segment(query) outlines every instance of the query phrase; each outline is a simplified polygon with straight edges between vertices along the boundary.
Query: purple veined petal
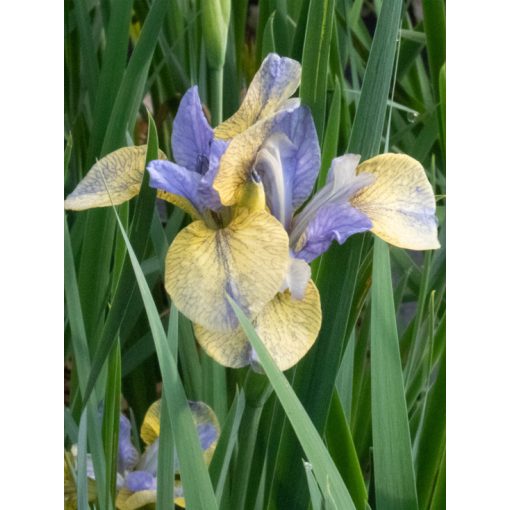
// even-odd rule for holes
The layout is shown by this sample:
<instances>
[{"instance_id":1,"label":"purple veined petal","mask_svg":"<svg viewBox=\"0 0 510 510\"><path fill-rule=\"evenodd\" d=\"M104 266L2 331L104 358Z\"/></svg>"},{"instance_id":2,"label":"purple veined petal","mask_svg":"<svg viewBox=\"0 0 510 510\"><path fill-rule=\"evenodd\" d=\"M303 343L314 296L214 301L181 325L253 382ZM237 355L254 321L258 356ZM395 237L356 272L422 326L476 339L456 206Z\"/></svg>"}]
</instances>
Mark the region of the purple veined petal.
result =
<instances>
[{"instance_id":1,"label":"purple veined petal","mask_svg":"<svg viewBox=\"0 0 510 510\"><path fill-rule=\"evenodd\" d=\"M186 92L181 101L175 118L173 123L172 136L172 149L174 158L177 163L191 171L203 174L207 171L209 155L210 145L213 138L213 130L209 125L203 112L197 86L193 86Z\"/></svg>"},{"instance_id":2,"label":"purple veined petal","mask_svg":"<svg viewBox=\"0 0 510 510\"><path fill-rule=\"evenodd\" d=\"M151 473L147 471L142 470L138 470L128 473L125 478L125 486L128 490L132 492L136 492L144 490L157 490L157 480L156 476Z\"/></svg>"},{"instance_id":3,"label":"purple veined petal","mask_svg":"<svg viewBox=\"0 0 510 510\"><path fill-rule=\"evenodd\" d=\"M364 214L346 202L341 204L329 203L323 206L309 223L294 249L297 257L309 263L326 251L335 239L340 245L351 235L369 230L372 226L370 219Z\"/></svg>"},{"instance_id":4,"label":"purple veined petal","mask_svg":"<svg viewBox=\"0 0 510 510\"><path fill-rule=\"evenodd\" d=\"M278 218L285 228L289 230L293 212L303 203L312 191L320 166L320 151L316 131L310 111L303 105L287 113L282 116L271 130L271 134L264 143L258 153L255 164L255 168L263 181L267 204L274 216Z\"/></svg>"},{"instance_id":5,"label":"purple veined petal","mask_svg":"<svg viewBox=\"0 0 510 510\"><path fill-rule=\"evenodd\" d=\"M213 187L213 183L219 168L220 161L223 154L227 148L229 142L222 140L214 139L211 143L209 157L209 167L207 172L203 176L199 183L198 192L200 201L204 208L218 211L222 206L218 192Z\"/></svg>"},{"instance_id":6,"label":"purple veined petal","mask_svg":"<svg viewBox=\"0 0 510 510\"><path fill-rule=\"evenodd\" d=\"M132 443L131 440L131 424L127 417L121 414L119 424L118 460L118 472L123 473L127 470L133 469L139 459L139 453Z\"/></svg>"},{"instance_id":7,"label":"purple veined petal","mask_svg":"<svg viewBox=\"0 0 510 510\"><path fill-rule=\"evenodd\" d=\"M203 205L198 192L201 177L200 173L192 172L183 167L171 162L162 160L155 160L150 162L147 168L150 174L150 179L149 184L150 186L187 199L198 211L203 211Z\"/></svg>"},{"instance_id":8,"label":"purple veined petal","mask_svg":"<svg viewBox=\"0 0 510 510\"><path fill-rule=\"evenodd\" d=\"M320 148L316 130L310 110L305 106L300 106L282 117L273 131L274 132L283 132L293 144L297 147L297 151L294 157L295 168L293 174L292 201L292 206L294 210L301 206L311 193L319 171L321 162L320 155Z\"/></svg>"}]
</instances>

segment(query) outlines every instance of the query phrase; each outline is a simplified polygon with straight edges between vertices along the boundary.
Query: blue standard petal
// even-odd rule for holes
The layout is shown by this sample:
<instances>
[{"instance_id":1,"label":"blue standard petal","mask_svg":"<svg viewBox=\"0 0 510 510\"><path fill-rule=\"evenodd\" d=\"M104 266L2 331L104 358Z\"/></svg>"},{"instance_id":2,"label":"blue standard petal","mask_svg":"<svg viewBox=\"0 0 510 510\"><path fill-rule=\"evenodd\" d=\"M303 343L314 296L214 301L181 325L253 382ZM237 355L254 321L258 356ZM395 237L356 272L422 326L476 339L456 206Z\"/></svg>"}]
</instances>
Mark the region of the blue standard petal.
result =
<instances>
[{"instance_id":1,"label":"blue standard petal","mask_svg":"<svg viewBox=\"0 0 510 510\"><path fill-rule=\"evenodd\" d=\"M186 92L181 101L175 118L173 123L172 134L172 149L174 158L178 165L200 174L204 174L208 168L209 151L211 142L213 138L213 131L209 125L203 112L197 86L193 86Z\"/></svg>"},{"instance_id":2,"label":"blue standard petal","mask_svg":"<svg viewBox=\"0 0 510 510\"><path fill-rule=\"evenodd\" d=\"M301 106L294 110L284 113L272 129L272 133L264 143L258 153L255 165L257 172L261 177L266 195L267 204L274 216L278 218L285 228L289 230L293 212L300 207L312 191L320 166L320 150L317 135L311 114L308 108Z\"/></svg>"}]
</instances>

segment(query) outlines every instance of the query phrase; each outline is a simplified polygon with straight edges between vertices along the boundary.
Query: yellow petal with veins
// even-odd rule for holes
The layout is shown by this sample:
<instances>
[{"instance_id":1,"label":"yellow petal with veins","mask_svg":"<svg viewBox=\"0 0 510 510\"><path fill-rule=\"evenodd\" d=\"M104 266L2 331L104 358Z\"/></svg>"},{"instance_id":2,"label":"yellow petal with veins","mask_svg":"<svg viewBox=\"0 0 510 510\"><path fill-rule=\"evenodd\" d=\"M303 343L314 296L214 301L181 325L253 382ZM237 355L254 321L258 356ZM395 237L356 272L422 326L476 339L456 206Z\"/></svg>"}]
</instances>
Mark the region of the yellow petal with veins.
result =
<instances>
[{"instance_id":1,"label":"yellow petal with veins","mask_svg":"<svg viewBox=\"0 0 510 510\"><path fill-rule=\"evenodd\" d=\"M214 134L215 138L226 140L230 139L246 130L256 122L275 113L296 90L299 85L301 74L301 66L297 61L270 53L264 60L249 86L247 93L238 111L228 119L216 127Z\"/></svg>"},{"instance_id":2,"label":"yellow petal with veins","mask_svg":"<svg viewBox=\"0 0 510 510\"><path fill-rule=\"evenodd\" d=\"M376 179L373 184L363 189L351 199L351 204L369 217L373 224L371 231L387 242L396 246L408 249L419 250L435 249L440 247L437 236L437 222L435 214L436 207L434 193L421 164L416 160L404 154L383 154L370 159L358 166L357 173L369 173L375 175Z\"/></svg>"},{"instance_id":3,"label":"yellow petal with veins","mask_svg":"<svg viewBox=\"0 0 510 510\"><path fill-rule=\"evenodd\" d=\"M120 204L134 197L139 193L145 170L145 165L147 145L120 148L97 161L64 202L65 209L72 210L84 210L99 207L105 207ZM158 151L158 159L166 159L165 153Z\"/></svg>"},{"instance_id":4,"label":"yellow petal with veins","mask_svg":"<svg viewBox=\"0 0 510 510\"><path fill-rule=\"evenodd\" d=\"M249 317L254 317L274 296L282 283L288 264L288 236L279 221L265 211L251 211L241 208L228 226L217 230L210 228L202 221L196 221L190 224L177 235L168 252L166 260L165 287L176 307L192 321L215 331L230 331L238 326L238 321L225 296L227 292Z\"/></svg>"},{"instance_id":5,"label":"yellow petal with veins","mask_svg":"<svg viewBox=\"0 0 510 510\"><path fill-rule=\"evenodd\" d=\"M295 365L308 351L314 343L320 330L322 316L319 293L314 283L310 279L303 300L297 300L291 297L290 292L278 293L263 309L253 321L254 328L280 369L285 370ZM212 332L194 323L194 328L196 339L204 350L208 354L220 364L235 368L239 368L247 365L252 361L250 344L241 328L229 333Z\"/></svg>"},{"instance_id":6,"label":"yellow petal with veins","mask_svg":"<svg viewBox=\"0 0 510 510\"><path fill-rule=\"evenodd\" d=\"M258 151L264 141L278 125L281 120L295 110L296 104L291 104L288 109L284 109L267 118L256 123L240 134L234 137L228 146L220 161L219 169L213 184L214 189L218 192L223 205L233 205L240 201L244 185L247 181L251 171Z\"/></svg>"},{"instance_id":7,"label":"yellow petal with veins","mask_svg":"<svg viewBox=\"0 0 510 510\"><path fill-rule=\"evenodd\" d=\"M148 409L144 417L140 432L140 436L146 445L150 445L159 437L160 433L161 400L156 400Z\"/></svg>"}]
</instances>

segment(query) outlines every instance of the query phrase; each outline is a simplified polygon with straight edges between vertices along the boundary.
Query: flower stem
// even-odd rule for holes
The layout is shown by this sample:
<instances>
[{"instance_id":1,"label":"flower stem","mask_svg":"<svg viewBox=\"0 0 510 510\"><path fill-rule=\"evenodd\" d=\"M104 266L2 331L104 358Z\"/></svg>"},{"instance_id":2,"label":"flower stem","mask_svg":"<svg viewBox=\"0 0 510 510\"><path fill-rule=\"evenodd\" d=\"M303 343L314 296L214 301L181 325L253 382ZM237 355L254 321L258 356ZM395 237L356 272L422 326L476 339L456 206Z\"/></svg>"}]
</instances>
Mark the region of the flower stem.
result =
<instances>
[{"instance_id":1,"label":"flower stem","mask_svg":"<svg viewBox=\"0 0 510 510\"><path fill-rule=\"evenodd\" d=\"M244 389L246 396L246 406L239 429L238 449L239 453L238 457L238 461L235 468L235 479L232 485L234 489L230 503L232 508L245 508L246 499L250 477L252 464L260 420L265 404L273 390L266 376L257 374L250 370L244 384Z\"/></svg>"},{"instance_id":2,"label":"flower stem","mask_svg":"<svg viewBox=\"0 0 510 510\"><path fill-rule=\"evenodd\" d=\"M215 128L223 119L223 67L220 68L210 68L211 97L211 107L212 123Z\"/></svg>"}]
</instances>

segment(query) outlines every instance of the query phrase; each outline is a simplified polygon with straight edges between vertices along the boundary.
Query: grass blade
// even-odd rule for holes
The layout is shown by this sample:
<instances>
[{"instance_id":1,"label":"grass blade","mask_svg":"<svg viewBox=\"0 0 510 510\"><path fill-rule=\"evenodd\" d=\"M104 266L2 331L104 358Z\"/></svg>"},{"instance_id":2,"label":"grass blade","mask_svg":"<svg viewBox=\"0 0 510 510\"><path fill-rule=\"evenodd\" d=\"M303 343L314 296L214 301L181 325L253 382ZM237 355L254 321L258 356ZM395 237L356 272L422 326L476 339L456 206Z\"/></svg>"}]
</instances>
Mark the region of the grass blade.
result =
<instances>
[{"instance_id":1,"label":"grass blade","mask_svg":"<svg viewBox=\"0 0 510 510\"><path fill-rule=\"evenodd\" d=\"M327 78L329 57L329 48L333 22L334 0L310 0L302 57L302 76L300 94L304 104L308 105L312 111L319 140L322 141L325 119Z\"/></svg>"},{"instance_id":2,"label":"grass blade","mask_svg":"<svg viewBox=\"0 0 510 510\"><path fill-rule=\"evenodd\" d=\"M103 421L102 425L103 429L103 441L105 450L106 470L106 486L110 495L116 494L117 472L117 454L118 448L119 426L121 387L121 364L120 343L118 337L109 358L105 398L104 403Z\"/></svg>"},{"instance_id":3,"label":"grass blade","mask_svg":"<svg viewBox=\"0 0 510 510\"><path fill-rule=\"evenodd\" d=\"M373 278L371 313L371 365L372 387L372 423L376 502L378 510L410 510L418 508L414 471L412 460L411 445L404 389L392 291L389 249L384 241L375 238L374 245Z\"/></svg>"},{"instance_id":4,"label":"grass blade","mask_svg":"<svg viewBox=\"0 0 510 510\"><path fill-rule=\"evenodd\" d=\"M368 498L363 475L349 427L337 392L335 392L332 401L326 431L326 438L329 451L348 489L357 510L364 510Z\"/></svg>"}]
</instances>

